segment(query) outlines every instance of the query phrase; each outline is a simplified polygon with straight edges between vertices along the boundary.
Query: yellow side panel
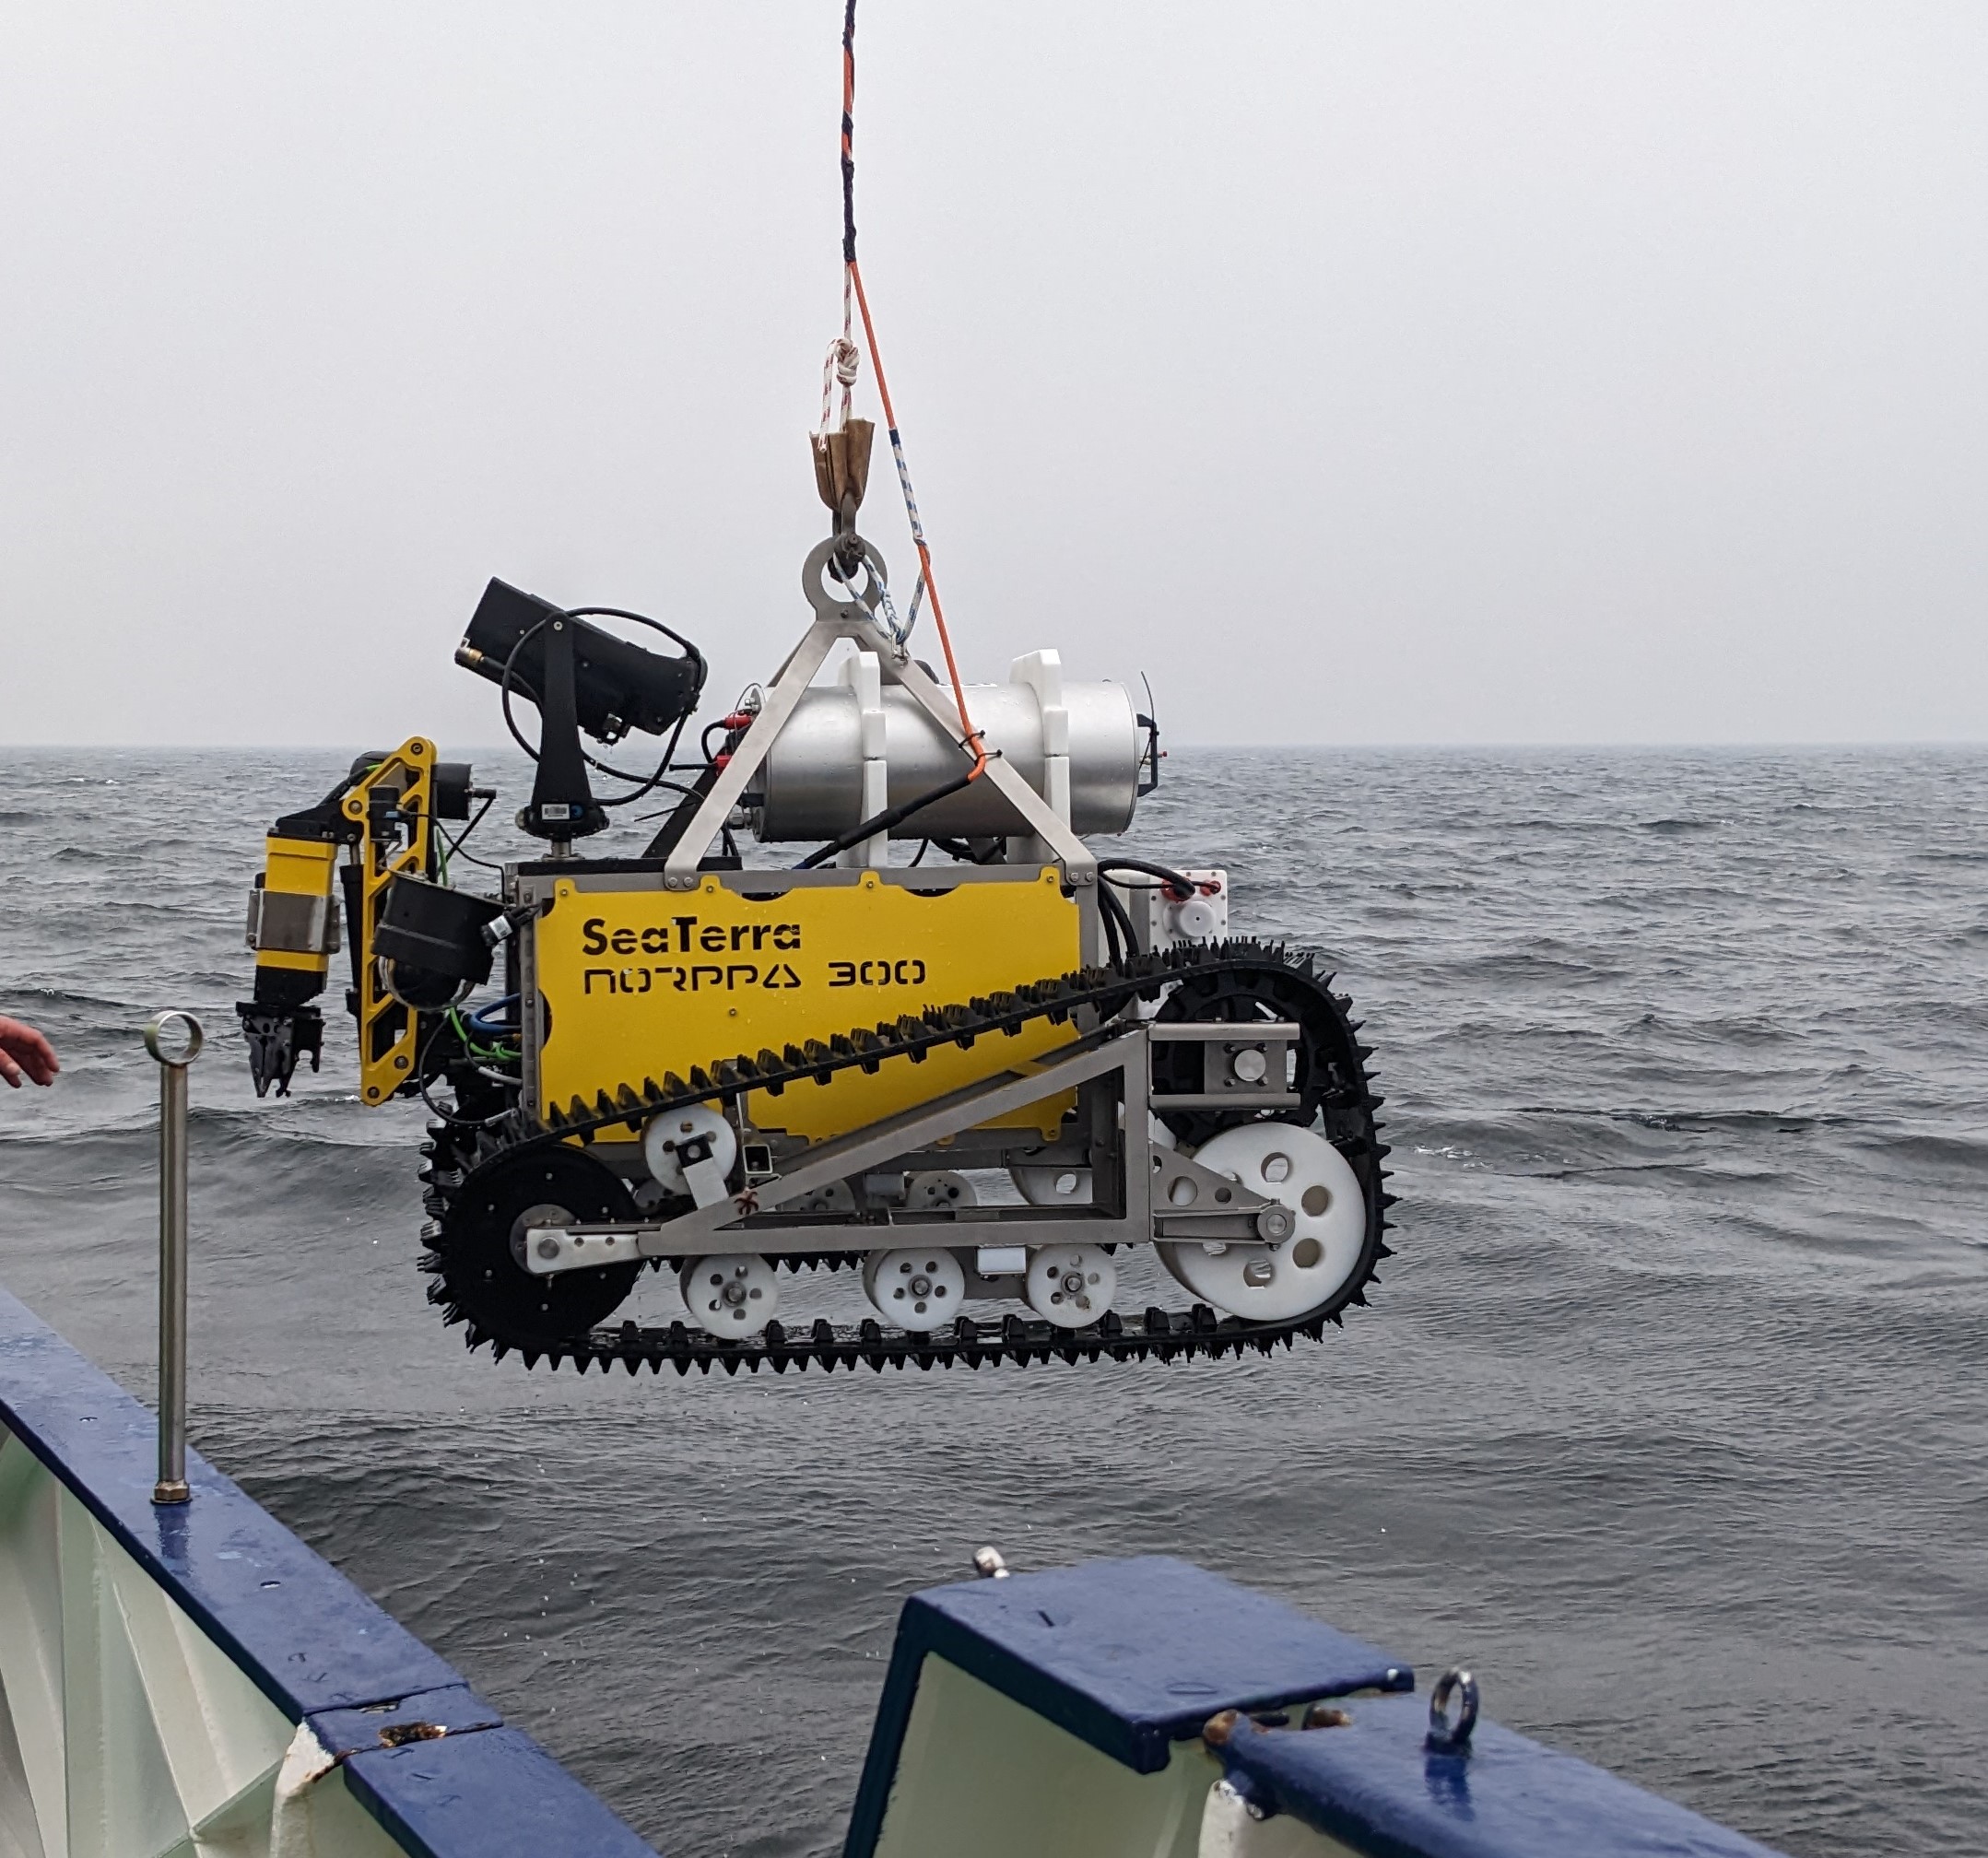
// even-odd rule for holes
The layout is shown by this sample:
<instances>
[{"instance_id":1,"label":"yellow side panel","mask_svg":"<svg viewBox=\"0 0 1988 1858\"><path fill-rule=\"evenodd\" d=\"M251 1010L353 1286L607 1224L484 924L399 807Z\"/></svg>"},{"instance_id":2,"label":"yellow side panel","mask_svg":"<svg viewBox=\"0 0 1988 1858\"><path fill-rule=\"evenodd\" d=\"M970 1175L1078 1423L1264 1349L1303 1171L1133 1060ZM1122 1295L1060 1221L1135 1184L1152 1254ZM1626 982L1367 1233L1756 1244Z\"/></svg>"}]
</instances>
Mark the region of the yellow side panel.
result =
<instances>
[{"instance_id":1,"label":"yellow side panel","mask_svg":"<svg viewBox=\"0 0 1988 1858\"><path fill-rule=\"evenodd\" d=\"M306 972L323 977L328 973L329 962L325 956L291 951L265 949L257 951L255 967Z\"/></svg>"},{"instance_id":2,"label":"yellow side panel","mask_svg":"<svg viewBox=\"0 0 1988 1858\"><path fill-rule=\"evenodd\" d=\"M331 890L333 870L337 846L326 841L296 840L271 834L265 841L265 888L273 892L329 897Z\"/></svg>"},{"instance_id":3,"label":"yellow side panel","mask_svg":"<svg viewBox=\"0 0 1988 1858\"><path fill-rule=\"evenodd\" d=\"M749 899L707 876L695 892L588 890L561 880L552 908L535 926L538 987L549 1008L550 1032L539 1054L540 1111L691 1068L849 1030L1072 970L1080 964L1078 908L1063 895L1055 869L1046 866L1038 879L963 884L942 895L921 895L866 874L853 886L798 888L774 899ZM819 1141L912 1108L1072 1041L1075 1029L1043 1022L979 1039L970 1052L947 1045L918 1064L891 1058L872 1076L853 1069L824 1085L792 1085L779 1097L754 1092L747 1111L754 1124ZM1069 1097L1062 1093L1001 1122L1053 1135Z\"/></svg>"},{"instance_id":4,"label":"yellow side panel","mask_svg":"<svg viewBox=\"0 0 1988 1858\"><path fill-rule=\"evenodd\" d=\"M265 840L265 890L270 893L331 899L336 845L327 841L296 840L271 834ZM325 976L330 969L328 958L320 954L276 949L258 949L255 966Z\"/></svg>"}]
</instances>

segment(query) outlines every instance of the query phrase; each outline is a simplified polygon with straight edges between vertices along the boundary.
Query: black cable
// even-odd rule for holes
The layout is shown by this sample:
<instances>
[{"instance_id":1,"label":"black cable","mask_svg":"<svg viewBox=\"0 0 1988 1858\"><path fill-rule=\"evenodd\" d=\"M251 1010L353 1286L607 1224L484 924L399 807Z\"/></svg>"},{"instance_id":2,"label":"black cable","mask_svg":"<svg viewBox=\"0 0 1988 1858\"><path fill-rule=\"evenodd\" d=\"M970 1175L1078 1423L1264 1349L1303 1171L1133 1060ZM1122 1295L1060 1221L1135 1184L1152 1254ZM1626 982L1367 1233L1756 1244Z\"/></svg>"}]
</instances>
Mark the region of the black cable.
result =
<instances>
[{"instance_id":1,"label":"black cable","mask_svg":"<svg viewBox=\"0 0 1988 1858\"><path fill-rule=\"evenodd\" d=\"M667 772L688 722L696 710L709 675L709 664L694 642L665 623L647 616L626 609L594 606L569 610L569 617L610 617L646 625L674 641L696 668L690 693L654 771L645 778L614 768L582 748L583 760L599 771L624 781L639 782L631 793L598 802L607 811L631 804L665 783L663 776Z\"/></svg>"},{"instance_id":2,"label":"black cable","mask_svg":"<svg viewBox=\"0 0 1988 1858\"><path fill-rule=\"evenodd\" d=\"M965 841L935 835L928 841L958 862L981 866L1003 861L992 852L985 857L977 854L970 844Z\"/></svg>"},{"instance_id":3,"label":"black cable","mask_svg":"<svg viewBox=\"0 0 1988 1858\"><path fill-rule=\"evenodd\" d=\"M1109 959L1114 967L1123 964L1124 951L1121 939L1119 921L1122 912L1107 886L1100 884L1099 889L1100 919L1105 934Z\"/></svg>"},{"instance_id":4,"label":"black cable","mask_svg":"<svg viewBox=\"0 0 1988 1858\"><path fill-rule=\"evenodd\" d=\"M908 863L907 868L914 868L922 864L923 861L933 846L933 841L929 837L921 841L918 851Z\"/></svg>"},{"instance_id":5,"label":"black cable","mask_svg":"<svg viewBox=\"0 0 1988 1858\"><path fill-rule=\"evenodd\" d=\"M844 218L843 257L845 265L853 265L856 258L856 230L853 207L854 165L853 152L853 118L854 78L854 41L856 0L847 0L843 38L845 83L841 128L841 171Z\"/></svg>"},{"instance_id":6,"label":"black cable","mask_svg":"<svg viewBox=\"0 0 1988 1858\"><path fill-rule=\"evenodd\" d=\"M1104 923L1108 945L1114 962L1123 958L1119 944L1119 931L1123 930L1124 952L1139 953L1138 940L1129 913L1122 899L1117 896L1112 886L1101 881L1098 887L1101 917Z\"/></svg>"},{"instance_id":7,"label":"black cable","mask_svg":"<svg viewBox=\"0 0 1988 1858\"><path fill-rule=\"evenodd\" d=\"M694 787L679 782L663 780L655 784L688 798L700 798ZM646 815L635 816L634 823L645 823L650 820L671 816L676 809L674 806L657 810Z\"/></svg>"},{"instance_id":8,"label":"black cable","mask_svg":"<svg viewBox=\"0 0 1988 1858\"><path fill-rule=\"evenodd\" d=\"M634 803L661 786L680 790L680 784L667 781L665 777L695 703L694 696L692 703L679 717L655 770L643 782L626 794L599 801L604 808L609 810ZM604 773L618 773L592 757L582 748L582 758Z\"/></svg>"},{"instance_id":9,"label":"black cable","mask_svg":"<svg viewBox=\"0 0 1988 1858\"><path fill-rule=\"evenodd\" d=\"M971 770L951 781L896 806L885 809L825 846L809 854L792 868L797 870L814 869L839 853L872 836L888 831L922 810L962 790L976 777L977 770Z\"/></svg>"},{"instance_id":10,"label":"black cable","mask_svg":"<svg viewBox=\"0 0 1988 1858\"><path fill-rule=\"evenodd\" d=\"M606 617L622 618L647 626L662 633L680 647L686 657L695 662L699 669L693 687L693 696L700 696L709 670L708 662L694 642L667 625L649 616L624 609L593 606L568 610L567 617Z\"/></svg>"},{"instance_id":11,"label":"black cable","mask_svg":"<svg viewBox=\"0 0 1988 1858\"><path fill-rule=\"evenodd\" d=\"M1119 858L1101 862L1097 866L1100 877L1112 871L1125 870L1159 879L1181 900L1192 897L1198 888L1194 882L1171 868L1133 858Z\"/></svg>"},{"instance_id":12,"label":"black cable","mask_svg":"<svg viewBox=\"0 0 1988 1858\"><path fill-rule=\"evenodd\" d=\"M479 1119L461 1116L440 1106L429 1096L429 1080L426 1069L426 1061L436 1038L447 1025L446 1017L438 1016L436 1024L419 1048L416 1066L416 1079L420 1099L431 1112L451 1125L476 1128L488 1127L509 1112L502 1110L492 1116ZM510 1080L517 1088L519 1080Z\"/></svg>"},{"instance_id":13,"label":"black cable","mask_svg":"<svg viewBox=\"0 0 1988 1858\"><path fill-rule=\"evenodd\" d=\"M511 693L514 683L537 706L540 701L538 695L514 675L515 661L525 644L545 628L547 621L542 618L522 633L507 655L500 679L500 707L507 727L514 741L535 764L539 760L539 750L527 742L516 723L511 706Z\"/></svg>"},{"instance_id":14,"label":"black cable","mask_svg":"<svg viewBox=\"0 0 1988 1858\"><path fill-rule=\"evenodd\" d=\"M434 829L442 839L447 849L446 857L450 859L460 857L485 869L501 873L504 867L467 853L463 848L467 840L488 814L497 796L493 791L486 797L481 807L464 828L460 835L453 841L438 820L434 822Z\"/></svg>"},{"instance_id":15,"label":"black cable","mask_svg":"<svg viewBox=\"0 0 1988 1858\"><path fill-rule=\"evenodd\" d=\"M696 668L692 689L654 771L647 776L613 767L581 747L583 762L602 773L631 784L633 792L598 802L606 810L636 802L664 782L689 716L694 713L709 675L708 662L693 642L663 622L630 610L595 606L561 610L559 617L611 617L629 620L652 628L677 644ZM536 705L541 698L514 671L519 652L548 623L543 617L523 632L507 655L500 680L501 709L508 730L520 749L535 764L540 751L525 740L516 723L510 700L513 686Z\"/></svg>"}]
</instances>

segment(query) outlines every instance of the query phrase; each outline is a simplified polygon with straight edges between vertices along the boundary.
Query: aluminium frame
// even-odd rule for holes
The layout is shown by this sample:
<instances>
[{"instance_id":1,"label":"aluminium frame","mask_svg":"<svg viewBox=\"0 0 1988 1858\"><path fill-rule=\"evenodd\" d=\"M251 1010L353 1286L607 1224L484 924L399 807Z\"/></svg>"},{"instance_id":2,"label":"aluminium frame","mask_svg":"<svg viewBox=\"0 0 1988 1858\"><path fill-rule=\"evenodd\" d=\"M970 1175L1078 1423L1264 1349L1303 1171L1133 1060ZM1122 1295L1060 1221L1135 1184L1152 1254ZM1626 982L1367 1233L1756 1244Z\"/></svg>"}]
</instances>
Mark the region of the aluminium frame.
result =
<instances>
[{"instance_id":1,"label":"aluminium frame","mask_svg":"<svg viewBox=\"0 0 1988 1858\"><path fill-rule=\"evenodd\" d=\"M532 1228L523 1235L524 1264L535 1276L662 1258L818 1251L868 1252L891 1243L889 1234L953 1233L948 1242L1008 1247L1074 1241L1131 1246L1186 1241L1250 1246L1282 1243L1296 1227L1288 1206L1152 1140L1149 1115L1157 1108L1295 1108L1300 1098L1284 1089L1243 1088L1216 1093L1153 1093L1150 1066L1155 1045L1226 1037L1264 1050L1271 1076L1283 1076L1286 1052L1301 1029L1288 1021L1224 1026L1143 1021L1098 1029L1043 1061L1028 1061L941 1098L809 1148L794 1170L671 1218ZM979 1206L946 1210L876 1209L867 1219L779 1212L777 1205L869 1172L1005 1112L1080 1086L1079 1119L1088 1119L1093 1200L1063 1207Z\"/></svg>"}]
</instances>

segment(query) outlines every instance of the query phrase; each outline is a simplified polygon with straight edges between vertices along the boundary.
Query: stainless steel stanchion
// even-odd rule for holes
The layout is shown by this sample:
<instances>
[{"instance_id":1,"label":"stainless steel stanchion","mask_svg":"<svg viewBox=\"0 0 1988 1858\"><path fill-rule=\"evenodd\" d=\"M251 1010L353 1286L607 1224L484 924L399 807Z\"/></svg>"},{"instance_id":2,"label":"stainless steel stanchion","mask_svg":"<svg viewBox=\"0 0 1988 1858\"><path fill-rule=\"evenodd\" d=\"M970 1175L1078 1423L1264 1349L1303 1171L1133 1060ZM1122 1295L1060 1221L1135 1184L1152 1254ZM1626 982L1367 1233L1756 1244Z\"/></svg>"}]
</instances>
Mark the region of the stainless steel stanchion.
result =
<instances>
[{"instance_id":1,"label":"stainless steel stanchion","mask_svg":"<svg viewBox=\"0 0 1988 1858\"><path fill-rule=\"evenodd\" d=\"M147 1050L160 1066L161 1094L159 1137L159 1476L152 1500L157 1505L187 1503L191 1494L185 1476L188 1226L188 1069L202 1049L205 1032L192 1013L169 1009L154 1016L142 1029Z\"/></svg>"}]
</instances>

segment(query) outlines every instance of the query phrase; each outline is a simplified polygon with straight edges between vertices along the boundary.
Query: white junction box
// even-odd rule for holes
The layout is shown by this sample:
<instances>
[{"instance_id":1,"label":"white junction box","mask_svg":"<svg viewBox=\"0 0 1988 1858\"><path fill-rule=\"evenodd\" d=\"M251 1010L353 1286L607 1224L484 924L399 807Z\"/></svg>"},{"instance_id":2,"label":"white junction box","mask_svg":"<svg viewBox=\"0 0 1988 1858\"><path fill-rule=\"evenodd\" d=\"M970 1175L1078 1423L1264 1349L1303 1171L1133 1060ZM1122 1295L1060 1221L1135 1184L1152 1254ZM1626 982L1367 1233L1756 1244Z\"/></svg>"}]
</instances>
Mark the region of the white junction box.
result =
<instances>
[{"instance_id":1,"label":"white junction box","mask_svg":"<svg viewBox=\"0 0 1988 1858\"><path fill-rule=\"evenodd\" d=\"M1173 898L1158 879L1138 876L1108 879L1121 892L1144 948L1157 951L1182 943L1223 938L1228 934L1229 916L1229 877L1226 869L1181 867L1180 874L1195 884L1194 895L1183 900Z\"/></svg>"}]
</instances>

